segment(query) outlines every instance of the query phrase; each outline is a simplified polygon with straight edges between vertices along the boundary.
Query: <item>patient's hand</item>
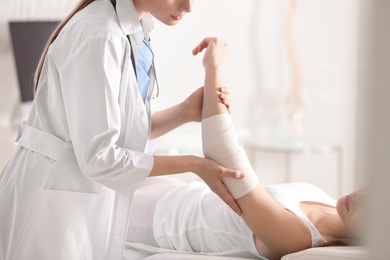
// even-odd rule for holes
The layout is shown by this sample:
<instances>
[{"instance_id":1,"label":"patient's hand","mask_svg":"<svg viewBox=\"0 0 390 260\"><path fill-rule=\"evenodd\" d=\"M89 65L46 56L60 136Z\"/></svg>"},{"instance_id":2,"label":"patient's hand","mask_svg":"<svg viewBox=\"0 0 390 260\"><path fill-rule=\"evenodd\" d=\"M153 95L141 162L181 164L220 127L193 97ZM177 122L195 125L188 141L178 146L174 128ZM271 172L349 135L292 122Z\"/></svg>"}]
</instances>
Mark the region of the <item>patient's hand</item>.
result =
<instances>
[{"instance_id":1,"label":"patient's hand","mask_svg":"<svg viewBox=\"0 0 390 260\"><path fill-rule=\"evenodd\" d=\"M202 49L206 49L206 51L203 58L203 65L205 69L210 66L213 67L219 67L227 56L228 54L228 47L226 43L225 43L220 39L213 37L208 37L210 38L206 38L193 49L192 54L196 55L204 50Z\"/></svg>"}]
</instances>

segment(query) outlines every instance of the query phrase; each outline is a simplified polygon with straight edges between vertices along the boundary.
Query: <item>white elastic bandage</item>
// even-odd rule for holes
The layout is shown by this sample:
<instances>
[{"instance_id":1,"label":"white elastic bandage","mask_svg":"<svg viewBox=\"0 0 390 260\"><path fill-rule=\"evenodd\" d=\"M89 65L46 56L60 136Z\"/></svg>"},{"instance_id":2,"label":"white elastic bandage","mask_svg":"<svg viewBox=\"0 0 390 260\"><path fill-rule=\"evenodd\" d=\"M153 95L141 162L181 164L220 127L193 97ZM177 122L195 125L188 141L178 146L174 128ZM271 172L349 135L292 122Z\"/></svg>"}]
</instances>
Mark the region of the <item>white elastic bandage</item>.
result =
<instances>
[{"instance_id":1,"label":"white elastic bandage","mask_svg":"<svg viewBox=\"0 0 390 260\"><path fill-rule=\"evenodd\" d=\"M229 169L238 170L245 173L245 179L237 179L225 177L223 181L235 200L245 195L255 188L260 183L248 159L244 150L239 143L238 138L231 120L230 115L226 114L220 114L202 120L202 136L204 156Z\"/></svg>"}]
</instances>

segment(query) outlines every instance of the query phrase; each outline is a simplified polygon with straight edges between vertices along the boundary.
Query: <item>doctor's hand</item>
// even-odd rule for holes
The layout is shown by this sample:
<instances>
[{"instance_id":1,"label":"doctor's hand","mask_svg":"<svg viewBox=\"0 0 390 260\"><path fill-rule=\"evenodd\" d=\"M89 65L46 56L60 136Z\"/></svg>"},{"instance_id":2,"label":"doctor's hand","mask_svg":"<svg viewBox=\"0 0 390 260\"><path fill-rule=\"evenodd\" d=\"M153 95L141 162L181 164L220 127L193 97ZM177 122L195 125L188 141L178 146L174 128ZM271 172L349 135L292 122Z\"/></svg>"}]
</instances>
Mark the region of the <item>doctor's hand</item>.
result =
<instances>
[{"instance_id":1,"label":"doctor's hand","mask_svg":"<svg viewBox=\"0 0 390 260\"><path fill-rule=\"evenodd\" d=\"M241 179L245 177L245 175L242 171L228 169L223 167L211 160L207 159L203 159L203 163L200 164L200 168L195 173L209 186L211 190L219 196L231 209L241 216L242 212L239 206L230 193L225 185L222 181L223 177L228 177L236 179Z\"/></svg>"},{"instance_id":2,"label":"doctor's hand","mask_svg":"<svg viewBox=\"0 0 390 260\"><path fill-rule=\"evenodd\" d=\"M230 89L226 87L220 87L219 90L219 96L223 104L227 107L229 115L230 114L232 113L232 109L231 106L232 100L230 94Z\"/></svg>"},{"instance_id":3,"label":"doctor's hand","mask_svg":"<svg viewBox=\"0 0 390 260\"><path fill-rule=\"evenodd\" d=\"M183 112L188 113L187 118L191 121L200 122L201 120L202 109L203 99L203 87L200 87L195 91L183 102L183 106L184 106L182 110ZM231 114L231 106L232 100L230 94L230 89L226 87L220 87L219 90L219 96L221 100L221 102L225 105L228 110L229 114Z\"/></svg>"}]
</instances>

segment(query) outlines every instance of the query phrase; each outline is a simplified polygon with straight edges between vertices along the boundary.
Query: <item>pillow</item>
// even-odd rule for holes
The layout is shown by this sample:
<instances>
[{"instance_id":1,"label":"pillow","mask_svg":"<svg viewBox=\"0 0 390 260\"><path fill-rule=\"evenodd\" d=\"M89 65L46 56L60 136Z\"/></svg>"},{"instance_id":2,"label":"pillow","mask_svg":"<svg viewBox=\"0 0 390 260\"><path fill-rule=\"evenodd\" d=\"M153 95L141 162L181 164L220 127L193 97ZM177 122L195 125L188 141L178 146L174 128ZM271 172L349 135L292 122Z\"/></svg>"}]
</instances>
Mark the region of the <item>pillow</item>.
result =
<instances>
[{"instance_id":1,"label":"pillow","mask_svg":"<svg viewBox=\"0 0 390 260\"><path fill-rule=\"evenodd\" d=\"M202 255L184 254L178 253L165 253L161 254L158 254L150 256L144 259L145 260L196 260L251 260L247 258L235 257L220 256Z\"/></svg>"},{"instance_id":2,"label":"pillow","mask_svg":"<svg viewBox=\"0 0 390 260\"><path fill-rule=\"evenodd\" d=\"M289 254L281 258L281 260L326 260L330 259L343 260L348 260L352 259L357 260L361 259L362 260L368 259L368 250L366 247L358 246L339 246L335 247L322 247L312 248L300 251L295 253Z\"/></svg>"}]
</instances>

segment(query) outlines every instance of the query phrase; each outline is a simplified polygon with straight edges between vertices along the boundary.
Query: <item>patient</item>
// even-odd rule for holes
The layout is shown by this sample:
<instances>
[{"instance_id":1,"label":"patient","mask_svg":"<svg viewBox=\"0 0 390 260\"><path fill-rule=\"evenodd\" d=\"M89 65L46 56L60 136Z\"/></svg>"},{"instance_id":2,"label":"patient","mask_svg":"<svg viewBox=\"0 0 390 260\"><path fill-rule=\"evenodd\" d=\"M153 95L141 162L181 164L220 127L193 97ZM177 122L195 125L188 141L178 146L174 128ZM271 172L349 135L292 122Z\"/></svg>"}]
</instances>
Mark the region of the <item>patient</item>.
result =
<instances>
[{"instance_id":1,"label":"patient","mask_svg":"<svg viewBox=\"0 0 390 260\"><path fill-rule=\"evenodd\" d=\"M128 243L139 243L173 250L228 255L234 253L245 252L260 258L279 259L284 255L316 246L333 245L344 245L352 243L360 233L360 223L363 212L361 203L365 193L364 188L335 201L316 186L304 183L294 183L265 186L260 184L238 140L226 107L220 101L218 89L221 85L220 72L221 65L228 52L227 47L221 40L214 38L206 38L193 51L194 55L206 49L203 61L205 76L202 121L202 136L204 156L226 167L239 170L245 173L245 178L238 180L224 178L224 182L242 210L242 216L238 216L215 194L205 184L198 182L187 184L168 177L152 177L147 179L134 195L131 212Z\"/></svg>"}]
</instances>

